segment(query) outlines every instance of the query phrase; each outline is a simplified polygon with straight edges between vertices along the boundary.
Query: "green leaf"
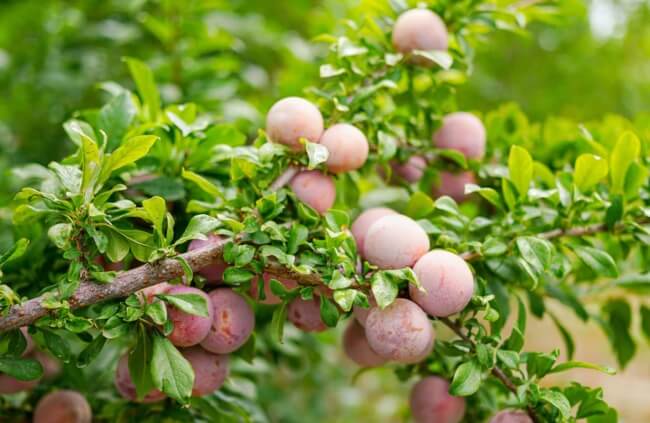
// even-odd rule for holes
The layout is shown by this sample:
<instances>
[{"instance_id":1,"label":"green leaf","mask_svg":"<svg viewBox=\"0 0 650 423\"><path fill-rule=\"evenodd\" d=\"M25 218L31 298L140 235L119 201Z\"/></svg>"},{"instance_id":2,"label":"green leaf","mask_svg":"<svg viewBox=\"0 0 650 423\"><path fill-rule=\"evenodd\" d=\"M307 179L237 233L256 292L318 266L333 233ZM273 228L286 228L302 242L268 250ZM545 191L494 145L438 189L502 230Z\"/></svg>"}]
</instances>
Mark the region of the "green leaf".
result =
<instances>
[{"instance_id":1,"label":"green leaf","mask_svg":"<svg viewBox=\"0 0 650 423\"><path fill-rule=\"evenodd\" d=\"M46 329L40 329L40 333L42 333L45 343L52 354L66 363L70 362L72 355L70 348L66 340L54 332Z\"/></svg>"},{"instance_id":2,"label":"green leaf","mask_svg":"<svg viewBox=\"0 0 650 423\"><path fill-rule=\"evenodd\" d=\"M541 400L550 404L557 409L564 418L566 418L570 415L571 411L571 405L565 395L558 391L554 390L542 390L540 397Z\"/></svg>"},{"instance_id":3,"label":"green leaf","mask_svg":"<svg viewBox=\"0 0 650 423\"><path fill-rule=\"evenodd\" d=\"M81 141L82 174L81 191L87 203L92 197L92 196L100 169L100 153L97 145L94 140L93 140L84 134L79 134Z\"/></svg>"},{"instance_id":4,"label":"green leaf","mask_svg":"<svg viewBox=\"0 0 650 423\"><path fill-rule=\"evenodd\" d=\"M334 303L325 296L320 296L320 312L321 318L326 325L330 327L336 327L339 319L339 312L337 308Z\"/></svg>"},{"instance_id":5,"label":"green leaf","mask_svg":"<svg viewBox=\"0 0 650 423\"><path fill-rule=\"evenodd\" d=\"M151 376L153 380L154 386L172 398L184 403L188 401L191 395L193 385L195 377L192 368L190 364L169 340L160 334L154 332L153 339L153 344L151 370Z\"/></svg>"},{"instance_id":6,"label":"green leaf","mask_svg":"<svg viewBox=\"0 0 650 423\"><path fill-rule=\"evenodd\" d=\"M468 396L477 392L480 386L482 377L480 366L474 359L461 364L456 370L453 377L450 388L449 393L456 396Z\"/></svg>"},{"instance_id":7,"label":"green leaf","mask_svg":"<svg viewBox=\"0 0 650 423\"><path fill-rule=\"evenodd\" d=\"M650 307L643 305L642 304L640 308L641 322L641 328L644 335L649 342L650 340Z\"/></svg>"},{"instance_id":8,"label":"green leaf","mask_svg":"<svg viewBox=\"0 0 650 423\"><path fill-rule=\"evenodd\" d=\"M145 314L151 318L154 323L159 325L163 325L167 322L168 318L167 309L163 301L156 301L151 304L147 306Z\"/></svg>"},{"instance_id":9,"label":"green leaf","mask_svg":"<svg viewBox=\"0 0 650 423\"><path fill-rule=\"evenodd\" d=\"M608 175L608 166L607 161L600 157L592 154L582 154L577 159L575 165L574 178L574 182L580 191L587 191L593 187L604 178Z\"/></svg>"},{"instance_id":10,"label":"green leaf","mask_svg":"<svg viewBox=\"0 0 650 423\"><path fill-rule=\"evenodd\" d=\"M553 367L549 373L557 373L565 371L576 368L590 369L599 371L609 375L613 375L616 374L616 370L610 367L595 364L581 361L570 361L563 363L559 364Z\"/></svg>"},{"instance_id":11,"label":"green leaf","mask_svg":"<svg viewBox=\"0 0 650 423\"><path fill-rule=\"evenodd\" d=\"M620 136L610 156L609 165L612 188L612 192L620 194L624 193L626 175L631 164L639 158L640 150L640 142L638 138L634 133L627 131Z\"/></svg>"},{"instance_id":12,"label":"green leaf","mask_svg":"<svg viewBox=\"0 0 650 423\"><path fill-rule=\"evenodd\" d=\"M130 138L105 159L98 181L100 185L107 181L114 171L126 166L132 164L147 155L154 143L158 140L158 136L148 135L141 135Z\"/></svg>"},{"instance_id":13,"label":"green leaf","mask_svg":"<svg viewBox=\"0 0 650 423\"><path fill-rule=\"evenodd\" d=\"M250 281L255 275L254 273L248 270L235 267L229 267L224 271L223 278L224 282L231 284L238 285L242 283Z\"/></svg>"},{"instance_id":14,"label":"green leaf","mask_svg":"<svg viewBox=\"0 0 650 423\"><path fill-rule=\"evenodd\" d=\"M309 231L304 225L298 224L294 224L291 228L289 234L289 238L287 242L287 254L295 254L298 250L299 247L307 241L309 235Z\"/></svg>"},{"instance_id":15,"label":"green leaf","mask_svg":"<svg viewBox=\"0 0 650 423\"><path fill-rule=\"evenodd\" d=\"M215 198L223 198L223 195L220 189L212 183L200 175L191 171L183 169L181 175L185 179L194 183L202 190Z\"/></svg>"},{"instance_id":16,"label":"green leaf","mask_svg":"<svg viewBox=\"0 0 650 423\"><path fill-rule=\"evenodd\" d=\"M105 105L100 110L97 125L99 130L103 131L108 135L107 146L108 151L111 151L117 147L126 133L137 112L136 108L131 97L131 93L125 90L115 96Z\"/></svg>"},{"instance_id":17,"label":"green leaf","mask_svg":"<svg viewBox=\"0 0 650 423\"><path fill-rule=\"evenodd\" d=\"M606 252L602 250L590 247L582 246L572 246L573 250L580 259L590 268L595 272L597 276L614 277L618 277L618 268L613 258Z\"/></svg>"},{"instance_id":18,"label":"green leaf","mask_svg":"<svg viewBox=\"0 0 650 423\"><path fill-rule=\"evenodd\" d=\"M351 310L357 296L357 290L353 289L341 289L334 291L333 296L334 301L339 305L344 312L347 312Z\"/></svg>"},{"instance_id":19,"label":"green leaf","mask_svg":"<svg viewBox=\"0 0 650 423\"><path fill-rule=\"evenodd\" d=\"M533 175L533 161L528 151L522 147L514 145L511 148L508 160L509 175L511 180L521 197L526 197Z\"/></svg>"},{"instance_id":20,"label":"green leaf","mask_svg":"<svg viewBox=\"0 0 650 423\"><path fill-rule=\"evenodd\" d=\"M271 335L274 340L278 342L282 343L283 339L284 326L287 318L288 312L288 303L285 301L279 306L275 309L272 316L271 325Z\"/></svg>"},{"instance_id":21,"label":"green leaf","mask_svg":"<svg viewBox=\"0 0 650 423\"><path fill-rule=\"evenodd\" d=\"M143 62L133 58L126 58L124 59L135 82L143 103L145 117L151 122L156 122L161 106L160 97L156 85L152 70Z\"/></svg>"},{"instance_id":22,"label":"green leaf","mask_svg":"<svg viewBox=\"0 0 650 423\"><path fill-rule=\"evenodd\" d=\"M371 287L373 295L379 307L383 309L392 303L398 295L398 286L392 279L382 272L376 272L371 279Z\"/></svg>"},{"instance_id":23,"label":"green leaf","mask_svg":"<svg viewBox=\"0 0 650 423\"><path fill-rule=\"evenodd\" d=\"M154 228L162 237L163 231L163 226L165 218L167 211L166 203L164 199L160 197L154 197L145 200L141 203L147 215Z\"/></svg>"},{"instance_id":24,"label":"green leaf","mask_svg":"<svg viewBox=\"0 0 650 423\"><path fill-rule=\"evenodd\" d=\"M329 156L329 152L325 146L317 143L306 142L306 149L309 160L308 169L314 169L319 165L327 161Z\"/></svg>"},{"instance_id":25,"label":"green leaf","mask_svg":"<svg viewBox=\"0 0 650 423\"><path fill-rule=\"evenodd\" d=\"M187 294L161 294L156 296L171 304L175 307L186 313L204 317L209 317L208 308L208 304L205 298L198 294L185 293Z\"/></svg>"},{"instance_id":26,"label":"green leaf","mask_svg":"<svg viewBox=\"0 0 650 423\"><path fill-rule=\"evenodd\" d=\"M106 338L105 338L100 334L93 339L81 352L78 357L76 365L79 368L83 368L87 366L92 363L102 350L106 342Z\"/></svg>"},{"instance_id":27,"label":"green leaf","mask_svg":"<svg viewBox=\"0 0 650 423\"><path fill-rule=\"evenodd\" d=\"M220 226L220 221L213 217L206 215L197 215L192 217L181 237L175 242L175 245L180 245L188 241L196 239L201 239L205 240L208 238L204 235L212 232Z\"/></svg>"},{"instance_id":28,"label":"green leaf","mask_svg":"<svg viewBox=\"0 0 650 423\"><path fill-rule=\"evenodd\" d=\"M136 389L137 399L142 400L154 387L154 382L152 378L152 370L151 368L153 356L153 345L151 335L143 325L139 325L137 343L135 347L130 353L128 357L128 363L129 373Z\"/></svg>"},{"instance_id":29,"label":"green leaf","mask_svg":"<svg viewBox=\"0 0 650 423\"><path fill-rule=\"evenodd\" d=\"M429 196L420 191L416 191L410 198L405 210L405 214L410 217L414 219L418 219L423 218L427 216L432 213L435 207L433 199Z\"/></svg>"},{"instance_id":30,"label":"green leaf","mask_svg":"<svg viewBox=\"0 0 650 423\"><path fill-rule=\"evenodd\" d=\"M412 53L415 56L423 57L439 65L442 69L446 70L450 69L453 63L453 57L445 50L413 50Z\"/></svg>"},{"instance_id":31,"label":"green leaf","mask_svg":"<svg viewBox=\"0 0 650 423\"><path fill-rule=\"evenodd\" d=\"M30 243L28 239L23 238L17 241L9 250L4 253L0 255L0 268L5 264L22 256L25 252Z\"/></svg>"},{"instance_id":32,"label":"green leaf","mask_svg":"<svg viewBox=\"0 0 650 423\"><path fill-rule=\"evenodd\" d=\"M623 368L632 358L636 351L636 345L630 334L631 320L631 307L624 299L612 299L605 305L603 310L608 326L606 327L610 343L616 354L619 363Z\"/></svg>"},{"instance_id":33,"label":"green leaf","mask_svg":"<svg viewBox=\"0 0 650 423\"><path fill-rule=\"evenodd\" d=\"M43 368L40 362L34 359L11 358L7 357L0 357L0 371L22 381L29 381L39 379L43 374Z\"/></svg>"},{"instance_id":34,"label":"green leaf","mask_svg":"<svg viewBox=\"0 0 650 423\"><path fill-rule=\"evenodd\" d=\"M504 209L504 205L499 194L495 189L491 188L486 188L473 184L465 184L465 194L469 195L470 194L477 193L485 199L490 203L496 207L502 210Z\"/></svg>"}]
</instances>

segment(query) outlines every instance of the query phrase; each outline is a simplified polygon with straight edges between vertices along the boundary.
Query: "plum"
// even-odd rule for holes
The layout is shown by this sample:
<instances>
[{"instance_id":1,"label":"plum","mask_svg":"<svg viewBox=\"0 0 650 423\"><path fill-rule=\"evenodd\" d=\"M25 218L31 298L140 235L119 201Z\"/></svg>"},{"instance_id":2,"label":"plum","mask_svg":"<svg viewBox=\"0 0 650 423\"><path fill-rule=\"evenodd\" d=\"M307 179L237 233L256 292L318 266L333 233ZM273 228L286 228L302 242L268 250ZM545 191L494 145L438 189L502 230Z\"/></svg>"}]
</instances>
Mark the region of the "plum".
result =
<instances>
[{"instance_id":1,"label":"plum","mask_svg":"<svg viewBox=\"0 0 650 423\"><path fill-rule=\"evenodd\" d=\"M200 316L187 313L177 308L172 305L168 306L168 318L173 324L173 330L167 337L176 346L186 347L196 345L205 339L212 325L214 310L211 303L210 297L204 292L196 288L184 286L177 286L170 288L167 292L168 295L182 294L194 294L202 297L207 301L208 316Z\"/></svg>"},{"instance_id":2,"label":"plum","mask_svg":"<svg viewBox=\"0 0 650 423\"><path fill-rule=\"evenodd\" d=\"M421 257L413 268L424 291L419 289L413 285L409 287L411 299L417 303L425 312L432 316L445 317L462 311L470 301L474 291L474 277L467 263L458 255L442 250L433 250Z\"/></svg>"},{"instance_id":3,"label":"plum","mask_svg":"<svg viewBox=\"0 0 650 423\"><path fill-rule=\"evenodd\" d=\"M319 143L328 148L329 156L326 163L328 170L334 173L339 173L351 171L361 168L367 159L369 150L368 142L364 134L352 125L343 123L337 124L324 131Z\"/></svg>"},{"instance_id":4,"label":"plum","mask_svg":"<svg viewBox=\"0 0 650 423\"><path fill-rule=\"evenodd\" d=\"M201 342L201 346L208 351L219 354L226 354L234 351L241 347L249 338L255 326L255 316L251 307L242 296L228 288L220 288L212 291L208 294L214 309L214 315L211 327L206 338Z\"/></svg>"},{"instance_id":5,"label":"plum","mask_svg":"<svg viewBox=\"0 0 650 423\"><path fill-rule=\"evenodd\" d=\"M336 196L336 189L335 184L331 176L326 175L316 170L310 171L301 171L288 183L298 199L322 214L328 211L334 203Z\"/></svg>"},{"instance_id":6,"label":"plum","mask_svg":"<svg viewBox=\"0 0 650 423\"><path fill-rule=\"evenodd\" d=\"M276 102L270 109L267 115L266 122L266 131L270 140L287 146L295 151L299 151L303 148L300 142L300 138L305 138L311 142L317 143L321 137L324 127L323 117L317 107L310 102L302 98L296 97L287 97Z\"/></svg>"},{"instance_id":7,"label":"plum","mask_svg":"<svg viewBox=\"0 0 650 423\"><path fill-rule=\"evenodd\" d=\"M368 262L382 269L398 269L411 266L423 255L429 250L430 244L427 234L415 221L406 216L397 214L390 214L375 221L368 229L364 243L364 256Z\"/></svg>"},{"instance_id":8,"label":"plum","mask_svg":"<svg viewBox=\"0 0 650 423\"><path fill-rule=\"evenodd\" d=\"M465 399L461 397L456 397L449 394L449 382L444 379L437 376L429 376L424 378L414 385L411 391L410 398L410 406L412 415L416 423L461 423L465 412Z\"/></svg>"},{"instance_id":9,"label":"plum","mask_svg":"<svg viewBox=\"0 0 650 423\"><path fill-rule=\"evenodd\" d=\"M86 398L77 391L67 390L59 390L61 391L52 392L42 397L35 407L33 418L33 423L91 423L92 419L92 410Z\"/></svg>"},{"instance_id":10,"label":"plum","mask_svg":"<svg viewBox=\"0 0 650 423\"><path fill-rule=\"evenodd\" d=\"M226 380L229 370L229 357L225 355L214 354L207 351L200 347L192 347L181 350L182 355L189 362L193 369L195 377L192 393L193 396L198 397L211 394L220 388Z\"/></svg>"}]
</instances>

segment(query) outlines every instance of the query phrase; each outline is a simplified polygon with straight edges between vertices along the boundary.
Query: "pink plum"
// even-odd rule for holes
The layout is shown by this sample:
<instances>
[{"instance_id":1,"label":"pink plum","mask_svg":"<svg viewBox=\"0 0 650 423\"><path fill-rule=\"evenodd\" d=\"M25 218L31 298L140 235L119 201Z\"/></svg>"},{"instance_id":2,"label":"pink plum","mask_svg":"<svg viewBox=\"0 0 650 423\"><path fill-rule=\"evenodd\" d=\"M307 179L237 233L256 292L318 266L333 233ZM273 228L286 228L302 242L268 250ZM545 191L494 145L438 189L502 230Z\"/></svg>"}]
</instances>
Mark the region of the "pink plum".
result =
<instances>
[{"instance_id":1,"label":"pink plum","mask_svg":"<svg viewBox=\"0 0 650 423\"><path fill-rule=\"evenodd\" d=\"M172 305L168 305L168 318L173 324L173 330L167 337L176 346L186 347L198 344L206 337L212 324L214 312L209 296L204 292L196 288L184 286L175 286L167 291L167 295L188 294L193 294L201 296L206 300L208 311L208 317L190 314L178 309Z\"/></svg>"},{"instance_id":2,"label":"pink plum","mask_svg":"<svg viewBox=\"0 0 650 423\"><path fill-rule=\"evenodd\" d=\"M417 303L429 315L439 317L445 317L462 311L470 301L474 291L474 277L467 263L458 255L442 250L433 250L423 256L418 260L413 269L424 291L411 284L409 288L411 299Z\"/></svg>"},{"instance_id":3,"label":"pink plum","mask_svg":"<svg viewBox=\"0 0 650 423\"><path fill-rule=\"evenodd\" d=\"M382 269L398 269L411 266L423 255L429 250L430 244L427 234L415 221L406 216L398 214L390 214L375 221L368 229L364 243L364 256L368 262Z\"/></svg>"},{"instance_id":4,"label":"pink plum","mask_svg":"<svg viewBox=\"0 0 650 423\"><path fill-rule=\"evenodd\" d=\"M194 347L181 350L183 356L189 362L193 369L195 377L192 393L193 396L198 397L211 394L220 388L227 378L229 371L229 357L226 355L213 354L200 347Z\"/></svg>"},{"instance_id":5,"label":"pink plum","mask_svg":"<svg viewBox=\"0 0 650 423\"><path fill-rule=\"evenodd\" d=\"M413 363L423 360L431 352L435 335L434 329L423 310L415 303L407 299L397 298L393 303L383 309L376 307L371 310L366 322L366 334L370 347L378 354L386 359L406 363Z\"/></svg>"},{"instance_id":6,"label":"pink plum","mask_svg":"<svg viewBox=\"0 0 650 423\"><path fill-rule=\"evenodd\" d=\"M300 142L300 138L305 138L311 142L316 143L318 142L323 132L324 126L322 115L316 106L310 102L302 98L296 97L288 97L278 101L272 106L267 115L266 124L266 131L270 140L274 142L286 145L295 151L299 151L303 148Z\"/></svg>"},{"instance_id":7,"label":"pink plum","mask_svg":"<svg viewBox=\"0 0 650 423\"><path fill-rule=\"evenodd\" d=\"M222 277L227 265L222 259L217 259L212 263L201 269L197 273L205 278L208 283L217 283L222 281ZM188 251L191 251L207 247L216 243L224 241L219 235L215 234L207 234L207 240L196 239L190 242L188 247Z\"/></svg>"},{"instance_id":8,"label":"pink plum","mask_svg":"<svg viewBox=\"0 0 650 423\"><path fill-rule=\"evenodd\" d=\"M289 303L288 310L288 319L298 328L306 332L321 332L327 330L327 325L322 321L320 311L320 301L319 297L315 296L310 300L304 300L298 296Z\"/></svg>"},{"instance_id":9,"label":"pink plum","mask_svg":"<svg viewBox=\"0 0 650 423\"><path fill-rule=\"evenodd\" d=\"M479 160L484 157L486 145L486 131L484 126L480 119L470 113L464 112L456 112L448 115L443 118L442 126L436 131L433 137L434 144L439 148L444 149L454 149L464 154L466 158Z\"/></svg>"},{"instance_id":10,"label":"pink plum","mask_svg":"<svg viewBox=\"0 0 650 423\"><path fill-rule=\"evenodd\" d=\"M393 28L392 37L392 42L395 49L399 52L405 54L411 53L414 50L422 50L426 51L435 50L447 50L448 46L448 37L446 25L438 15L427 9L411 9L401 14L396 21ZM414 57L410 60L416 64L426 66L432 66L434 62L423 57Z\"/></svg>"},{"instance_id":11,"label":"pink plum","mask_svg":"<svg viewBox=\"0 0 650 423\"><path fill-rule=\"evenodd\" d=\"M458 203L465 201L467 197L465 193L465 187L469 184L475 184L476 182L473 172L469 171L465 171L458 173L453 173L446 171L441 171L439 175L439 182L433 187L432 194L435 199L442 196L448 196L454 199Z\"/></svg>"},{"instance_id":12,"label":"pink plum","mask_svg":"<svg viewBox=\"0 0 650 423\"><path fill-rule=\"evenodd\" d=\"M61 391L52 392L41 398L34 411L33 423L91 423L92 419L92 410L86 398L78 392L70 390L59 390Z\"/></svg>"},{"instance_id":13,"label":"pink plum","mask_svg":"<svg viewBox=\"0 0 650 423\"><path fill-rule=\"evenodd\" d=\"M209 294L210 299L214 309L214 315L211 327L206 338L201 342L201 346L208 351L219 354L226 354L234 351L241 347L249 338L255 326L255 316L251 307L242 296L228 288L221 288L213 290Z\"/></svg>"},{"instance_id":14,"label":"pink plum","mask_svg":"<svg viewBox=\"0 0 650 423\"><path fill-rule=\"evenodd\" d=\"M322 214L328 211L334 203L336 196L336 189L334 181L332 177L324 174L316 170L310 171L303 171L297 174L291 181L289 185L298 199Z\"/></svg>"},{"instance_id":15,"label":"pink plum","mask_svg":"<svg viewBox=\"0 0 650 423\"><path fill-rule=\"evenodd\" d=\"M398 213L391 209L382 207L378 207L365 210L359 215L352 224L350 229L352 234L355 239L357 246L357 250L361 256L364 250L364 242L368 231L371 225L381 218L388 215L396 214Z\"/></svg>"},{"instance_id":16,"label":"pink plum","mask_svg":"<svg viewBox=\"0 0 650 423\"><path fill-rule=\"evenodd\" d=\"M421 380L413 386L410 396L410 406L412 415L416 423L461 423L465 412L465 399L461 397L456 397L449 394L449 384L446 380L436 376L429 376Z\"/></svg>"},{"instance_id":17,"label":"pink plum","mask_svg":"<svg viewBox=\"0 0 650 423\"><path fill-rule=\"evenodd\" d=\"M352 125L343 123L344 124L337 124L324 131L319 143L328 148L329 156L326 163L329 171L336 173L346 172L358 169L363 166L368 156L369 149L368 142L364 134L358 129Z\"/></svg>"},{"instance_id":18,"label":"pink plum","mask_svg":"<svg viewBox=\"0 0 650 423\"><path fill-rule=\"evenodd\" d=\"M385 363L386 359L380 356L374 351L371 349L365 334L365 330L355 319L351 320L344 333L343 338L343 348L348 358L361 367L374 367L379 366Z\"/></svg>"}]
</instances>

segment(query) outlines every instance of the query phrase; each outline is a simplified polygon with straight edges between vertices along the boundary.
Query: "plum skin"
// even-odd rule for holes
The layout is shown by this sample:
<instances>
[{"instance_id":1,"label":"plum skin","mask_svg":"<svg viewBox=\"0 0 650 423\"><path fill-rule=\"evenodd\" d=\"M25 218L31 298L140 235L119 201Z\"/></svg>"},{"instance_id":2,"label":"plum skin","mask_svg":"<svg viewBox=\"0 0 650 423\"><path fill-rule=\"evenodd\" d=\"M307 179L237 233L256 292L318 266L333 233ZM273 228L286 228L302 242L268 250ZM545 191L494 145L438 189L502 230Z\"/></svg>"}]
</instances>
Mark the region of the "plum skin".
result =
<instances>
[{"instance_id":1,"label":"plum skin","mask_svg":"<svg viewBox=\"0 0 650 423\"><path fill-rule=\"evenodd\" d=\"M327 325L322 321L320 311L320 300L318 296L314 296L311 300L304 300L298 296L289 303L287 316L290 321L298 328L306 332L321 332L327 330Z\"/></svg>"},{"instance_id":2,"label":"plum skin","mask_svg":"<svg viewBox=\"0 0 650 423\"><path fill-rule=\"evenodd\" d=\"M364 328L356 319L352 319L345 330L343 337L343 348L346 356L360 367L375 367L383 365L387 360L376 353L370 346L366 337Z\"/></svg>"},{"instance_id":3,"label":"plum skin","mask_svg":"<svg viewBox=\"0 0 650 423\"><path fill-rule=\"evenodd\" d=\"M212 291L208 294L214 309L214 314L211 326L207 336L200 344L203 348L210 352L220 354L227 354L236 350L242 346L249 338L255 326L255 316L251 307L242 296L227 288L220 288Z\"/></svg>"},{"instance_id":4,"label":"plum skin","mask_svg":"<svg viewBox=\"0 0 650 423\"><path fill-rule=\"evenodd\" d=\"M429 250L430 244L427 234L415 221L403 215L396 214L382 217L369 226L364 242L364 256L368 262L382 269L398 269L411 266L423 255Z\"/></svg>"},{"instance_id":5,"label":"plum skin","mask_svg":"<svg viewBox=\"0 0 650 423\"><path fill-rule=\"evenodd\" d=\"M223 274L228 265L220 258L196 272L207 280L208 283L216 284L222 280ZM204 248L222 241L222 238L216 234L207 234L207 240L196 239L191 241L188 247L188 251Z\"/></svg>"},{"instance_id":6,"label":"plum skin","mask_svg":"<svg viewBox=\"0 0 650 423\"><path fill-rule=\"evenodd\" d=\"M415 303L407 299L397 298L394 302L382 310L378 307L372 309L369 314L365 326L367 339L371 348L378 354L386 359L406 363L413 363L421 361L428 356L432 349L435 336L434 330L424 311Z\"/></svg>"},{"instance_id":7,"label":"plum skin","mask_svg":"<svg viewBox=\"0 0 650 423\"><path fill-rule=\"evenodd\" d=\"M61 391L51 392L40 399L34 411L33 422L36 423L90 423L92 420L92 410L85 397L78 392L70 390L59 390Z\"/></svg>"},{"instance_id":8,"label":"plum skin","mask_svg":"<svg viewBox=\"0 0 650 423\"><path fill-rule=\"evenodd\" d=\"M351 171L361 168L366 161L368 156L369 148L368 142L364 134L352 125L343 123L334 125L326 130L323 134L320 140L320 144L324 145L328 150L329 156L326 163L328 170L334 173L339 173Z\"/></svg>"},{"instance_id":9,"label":"plum skin","mask_svg":"<svg viewBox=\"0 0 650 423\"><path fill-rule=\"evenodd\" d=\"M300 172L290 181L289 185L299 200L305 203L317 211L318 213L323 214L333 206L336 196L336 189L335 184L331 176L326 175L316 170L304 171Z\"/></svg>"},{"instance_id":10,"label":"plum skin","mask_svg":"<svg viewBox=\"0 0 650 423\"><path fill-rule=\"evenodd\" d=\"M471 113L463 112L457 112L446 115L443 119L441 127L434 133L433 140L436 147L444 149L453 149L462 153L466 158L479 160L483 158L485 154L486 142L486 130L481 120Z\"/></svg>"},{"instance_id":11,"label":"plum skin","mask_svg":"<svg viewBox=\"0 0 650 423\"><path fill-rule=\"evenodd\" d=\"M22 381L15 378L6 374L0 373L0 395L7 394L13 394L19 392L30 390L36 387L39 383L40 379L28 381Z\"/></svg>"},{"instance_id":12,"label":"plum skin","mask_svg":"<svg viewBox=\"0 0 650 423\"><path fill-rule=\"evenodd\" d=\"M205 339L211 327L214 313L214 309L211 303L210 297L204 292L196 288L184 286L175 286L167 291L167 295L182 294L193 294L202 296L206 300L208 312L208 316L203 316L193 315L182 311L168 303L168 318L173 324L173 330L167 337L176 346L186 347L196 345Z\"/></svg>"},{"instance_id":13,"label":"plum skin","mask_svg":"<svg viewBox=\"0 0 650 423\"><path fill-rule=\"evenodd\" d=\"M136 388L130 376L128 364L128 354L124 354L120 359L116 368L115 379L115 387L122 397L130 401L144 403L151 403L160 401L166 398L166 395L157 389L153 389L145 395L142 400L138 400L137 395Z\"/></svg>"},{"instance_id":14,"label":"plum skin","mask_svg":"<svg viewBox=\"0 0 650 423\"><path fill-rule=\"evenodd\" d=\"M437 376L429 376L424 378L414 385L410 394L410 405L411 413L416 423L428 423L432 422L441 423L460 423L465 413L465 399L461 397L456 397L449 394L449 382L444 379Z\"/></svg>"},{"instance_id":15,"label":"plum skin","mask_svg":"<svg viewBox=\"0 0 650 423\"><path fill-rule=\"evenodd\" d=\"M533 421L527 413L521 410L503 410L492 417L489 423L533 423Z\"/></svg>"},{"instance_id":16,"label":"plum skin","mask_svg":"<svg viewBox=\"0 0 650 423\"><path fill-rule=\"evenodd\" d=\"M393 27L392 36L392 43L395 49L401 53L408 54L415 50L448 50L448 35L446 26L443 20L435 13L427 9L411 9L401 14L397 19ZM416 56L410 58L411 63L423 66L430 67L434 65L434 62L424 57Z\"/></svg>"},{"instance_id":17,"label":"plum skin","mask_svg":"<svg viewBox=\"0 0 650 423\"><path fill-rule=\"evenodd\" d=\"M259 278L254 278L251 284L250 293L252 297L256 299L259 303L269 305L275 305L279 304L283 301L271 291L270 284L270 279L275 279L277 280L288 289L294 289L299 285L296 281L284 278L279 278L265 272L262 277L264 285L263 289L265 296L264 300L258 298L258 282Z\"/></svg>"},{"instance_id":18,"label":"plum skin","mask_svg":"<svg viewBox=\"0 0 650 423\"><path fill-rule=\"evenodd\" d=\"M376 208L371 208L364 211L358 216L352 224L350 229L352 234L355 239L359 254L363 255L365 238L370 227L373 224L379 219L385 216L398 213L389 208L381 207Z\"/></svg>"},{"instance_id":19,"label":"plum skin","mask_svg":"<svg viewBox=\"0 0 650 423\"><path fill-rule=\"evenodd\" d=\"M210 394L219 389L223 384L228 376L229 370L229 357L225 355L214 354L207 351L200 347L192 347L181 350L182 355L189 362L193 369L195 377L192 393L192 396L198 397Z\"/></svg>"},{"instance_id":20,"label":"plum skin","mask_svg":"<svg viewBox=\"0 0 650 423\"><path fill-rule=\"evenodd\" d=\"M395 174L409 183L414 183L419 181L422 177L427 166L427 162L425 158L417 155L412 155L405 163L400 163L396 161L391 162L391 166L394 173Z\"/></svg>"},{"instance_id":21,"label":"plum skin","mask_svg":"<svg viewBox=\"0 0 650 423\"><path fill-rule=\"evenodd\" d=\"M413 268L424 291L413 285L409 286L410 297L429 315L439 317L446 317L459 312L465 308L471 299L474 291L474 277L467 263L458 255L442 250L433 250L421 257Z\"/></svg>"},{"instance_id":22,"label":"plum skin","mask_svg":"<svg viewBox=\"0 0 650 423\"><path fill-rule=\"evenodd\" d=\"M278 101L272 106L267 114L266 123L266 131L270 140L287 146L296 152L304 149L300 143L300 138L305 138L311 142L317 143L321 137L324 127L323 117L317 107L309 101L299 97L287 97Z\"/></svg>"},{"instance_id":23,"label":"plum skin","mask_svg":"<svg viewBox=\"0 0 650 423\"><path fill-rule=\"evenodd\" d=\"M473 172L469 171L463 171L458 173L454 173L446 171L441 171L439 175L439 181L432 188L432 194L435 199L442 196L448 196L454 199L457 203L461 203L467 199L467 195L465 193L465 187L469 184L475 184L476 180Z\"/></svg>"}]
</instances>

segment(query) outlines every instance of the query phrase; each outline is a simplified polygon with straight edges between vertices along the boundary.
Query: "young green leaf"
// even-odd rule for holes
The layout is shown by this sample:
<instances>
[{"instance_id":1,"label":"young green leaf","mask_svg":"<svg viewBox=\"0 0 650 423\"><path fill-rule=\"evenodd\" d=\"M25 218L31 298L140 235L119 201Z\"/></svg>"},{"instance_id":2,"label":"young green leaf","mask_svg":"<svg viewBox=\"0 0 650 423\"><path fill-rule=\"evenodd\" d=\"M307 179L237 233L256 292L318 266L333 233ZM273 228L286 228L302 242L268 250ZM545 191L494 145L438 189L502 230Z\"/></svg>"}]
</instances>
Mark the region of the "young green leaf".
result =
<instances>
[{"instance_id":1,"label":"young green leaf","mask_svg":"<svg viewBox=\"0 0 650 423\"><path fill-rule=\"evenodd\" d=\"M191 365L168 339L158 333L154 333L153 337L152 358L150 369L154 386L172 398L177 400L183 403L188 401L192 391L195 377Z\"/></svg>"},{"instance_id":2,"label":"young green leaf","mask_svg":"<svg viewBox=\"0 0 650 423\"><path fill-rule=\"evenodd\" d=\"M186 294L161 294L156 296L184 312L194 315L205 317L209 317L208 308L208 304L206 300L202 295L188 293Z\"/></svg>"},{"instance_id":3,"label":"young green leaf","mask_svg":"<svg viewBox=\"0 0 650 423\"><path fill-rule=\"evenodd\" d=\"M510 179L516 188L521 197L526 197L533 175L533 161L528 151L522 147L514 145L511 148L508 160L508 166Z\"/></svg>"},{"instance_id":4,"label":"young green leaf","mask_svg":"<svg viewBox=\"0 0 650 423\"><path fill-rule=\"evenodd\" d=\"M574 173L574 182L580 191L588 191L600 181L607 176L608 170L608 165L606 160L598 156L590 154L581 154L576 161Z\"/></svg>"}]
</instances>

